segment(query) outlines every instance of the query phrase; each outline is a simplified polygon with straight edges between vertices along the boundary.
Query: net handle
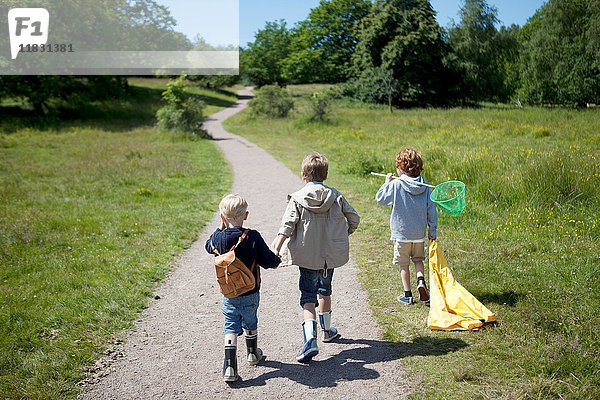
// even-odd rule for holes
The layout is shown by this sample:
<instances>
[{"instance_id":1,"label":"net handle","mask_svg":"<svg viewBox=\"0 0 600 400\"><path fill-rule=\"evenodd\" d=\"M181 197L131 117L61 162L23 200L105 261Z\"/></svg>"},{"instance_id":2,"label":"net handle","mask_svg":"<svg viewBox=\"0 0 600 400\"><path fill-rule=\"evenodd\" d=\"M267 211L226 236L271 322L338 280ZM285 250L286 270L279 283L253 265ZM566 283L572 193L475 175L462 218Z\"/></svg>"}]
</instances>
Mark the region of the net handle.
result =
<instances>
[{"instance_id":1,"label":"net handle","mask_svg":"<svg viewBox=\"0 0 600 400\"><path fill-rule=\"evenodd\" d=\"M392 179L401 179L407 182L414 183L414 184L426 186L431 188L435 188L435 186L424 183L411 180L407 179L402 177L392 176ZM387 177L387 175L373 172L370 173L373 175L378 176Z\"/></svg>"}]
</instances>

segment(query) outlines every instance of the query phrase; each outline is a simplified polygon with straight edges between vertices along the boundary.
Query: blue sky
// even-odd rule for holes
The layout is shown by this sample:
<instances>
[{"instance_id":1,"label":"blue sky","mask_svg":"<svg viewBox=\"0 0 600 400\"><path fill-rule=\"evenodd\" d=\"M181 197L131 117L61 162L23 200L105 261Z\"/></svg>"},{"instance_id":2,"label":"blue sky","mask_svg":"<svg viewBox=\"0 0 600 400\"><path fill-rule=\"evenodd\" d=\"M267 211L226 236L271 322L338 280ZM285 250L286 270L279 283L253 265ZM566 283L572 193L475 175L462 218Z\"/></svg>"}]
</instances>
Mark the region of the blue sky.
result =
<instances>
[{"instance_id":1,"label":"blue sky","mask_svg":"<svg viewBox=\"0 0 600 400\"><path fill-rule=\"evenodd\" d=\"M253 42L256 31L263 28L266 21L285 19L290 27L296 22L306 19L310 10L319 4L320 0L167 0L158 0L157 2L169 6L172 14L178 22L177 30L185 34L192 40L198 33L213 45L225 45L230 44L246 46L247 42ZM498 17L504 25L518 24L523 25L546 0L488 0L488 4L496 6L498 10ZM463 1L457 0L430 0L433 7L438 13L437 18L439 25L446 27L452 19L458 20L457 13ZM236 23L238 15L239 4L239 30Z\"/></svg>"},{"instance_id":2,"label":"blue sky","mask_svg":"<svg viewBox=\"0 0 600 400\"><path fill-rule=\"evenodd\" d=\"M185 34L192 40L198 35L202 36L208 43L215 45L227 45L232 44L236 46L240 44L239 40L241 35L240 29L241 27L240 21L244 18L240 15L240 8L243 3L249 3L245 0L156 0L156 2L169 7L171 14L177 21L179 25L174 29Z\"/></svg>"}]
</instances>

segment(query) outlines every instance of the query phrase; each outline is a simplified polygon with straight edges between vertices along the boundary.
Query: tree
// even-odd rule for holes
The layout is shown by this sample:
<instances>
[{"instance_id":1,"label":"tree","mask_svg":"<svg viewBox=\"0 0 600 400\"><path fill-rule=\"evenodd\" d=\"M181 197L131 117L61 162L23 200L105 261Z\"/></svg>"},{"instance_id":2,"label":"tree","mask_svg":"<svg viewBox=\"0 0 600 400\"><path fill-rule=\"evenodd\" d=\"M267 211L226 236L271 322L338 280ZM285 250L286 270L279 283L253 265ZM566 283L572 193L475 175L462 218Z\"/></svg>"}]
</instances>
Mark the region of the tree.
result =
<instances>
[{"instance_id":1,"label":"tree","mask_svg":"<svg viewBox=\"0 0 600 400\"><path fill-rule=\"evenodd\" d=\"M583 106L587 103L600 103L600 71L598 62L597 21L599 4L597 0L549 0L523 28L519 35L523 48L520 59L521 81L519 92L521 100L534 104L554 104Z\"/></svg>"},{"instance_id":2,"label":"tree","mask_svg":"<svg viewBox=\"0 0 600 400\"><path fill-rule=\"evenodd\" d=\"M297 43L297 36L292 41L290 53L282 63L282 75L285 81L296 83L304 83L325 82L329 81L328 74L329 76L328 68L323 59L326 57L323 49L316 49L305 48Z\"/></svg>"},{"instance_id":3,"label":"tree","mask_svg":"<svg viewBox=\"0 0 600 400\"><path fill-rule=\"evenodd\" d=\"M589 0L588 7L591 12L590 21L590 25L587 34L588 47L587 52L592 56L594 60L595 68L600 70L600 0Z\"/></svg>"},{"instance_id":4,"label":"tree","mask_svg":"<svg viewBox=\"0 0 600 400\"><path fill-rule=\"evenodd\" d=\"M522 47L518 39L518 35L520 28L517 24L513 24L509 27L503 26L499 29L497 38L498 48L498 71L503 80L503 84L496 95L497 99L502 100L506 100L515 96L520 85L519 57Z\"/></svg>"},{"instance_id":5,"label":"tree","mask_svg":"<svg viewBox=\"0 0 600 400\"><path fill-rule=\"evenodd\" d=\"M442 103L447 101L448 89L448 71L443 62L446 46L442 39L442 31L435 19L435 14L428 0L376 0L370 14L362 20L358 27L358 43L352 59L354 77L359 80L362 74L379 67L393 71L393 76L398 82L398 94L394 100L397 104L402 101L415 101L422 104Z\"/></svg>"},{"instance_id":6,"label":"tree","mask_svg":"<svg viewBox=\"0 0 600 400\"><path fill-rule=\"evenodd\" d=\"M384 93L387 95L389 111L393 113L393 108L392 106L394 97L398 90L398 81L393 77L393 72L389 70L384 69L380 71L380 80L381 78Z\"/></svg>"},{"instance_id":7,"label":"tree","mask_svg":"<svg viewBox=\"0 0 600 400\"><path fill-rule=\"evenodd\" d=\"M192 46L183 34L174 32L175 21L169 13L168 9L152 0L97 0L88 4L85 8L73 7L72 2L49 2L45 6L52 15L52 42L57 43L74 43L78 51L99 50L184 50ZM92 97L96 99L123 95L127 85L121 77L27 76L6 76L0 76L0 97L9 97L23 99L31 104L37 113L43 113L50 100ZM0 64L2 64L2 55L9 54L8 33L6 26L0 18ZM12 3L5 0L0 5L0 17L5 18ZM27 61L23 57L14 61L26 65ZM81 32L94 32L89 35L82 35Z\"/></svg>"},{"instance_id":8,"label":"tree","mask_svg":"<svg viewBox=\"0 0 600 400\"><path fill-rule=\"evenodd\" d=\"M272 22L267 22L265 28L258 31L255 37L255 42L248 44L249 48L242 51L240 55L240 62L243 73L249 77L251 81L260 86L275 83L282 85L287 81L283 74L283 61L287 58L290 53L290 47L292 36L291 32L287 28L287 23L283 20Z\"/></svg>"},{"instance_id":9,"label":"tree","mask_svg":"<svg viewBox=\"0 0 600 400\"><path fill-rule=\"evenodd\" d=\"M181 33L175 32L174 27L178 24L166 6L159 4L153 0L117 0L116 5L110 8L111 13L116 8L116 18L118 22L106 26L110 29L120 25L126 34L117 33L118 39L117 43L110 44L113 51L116 47L123 49L157 51L190 50L191 46L189 40ZM107 23L100 18L100 23Z\"/></svg>"},{"instance_id":10,"label":"tree","mask_svg":"<svg viewBox=\"0 0 600 400\"><path fill-rule=\"evenodd\" d=\"M287 72L290 79L303 82L328 82L332 83L345 81L348 77L351 65L351 57L354 52L357 41L357 34L356 25L369 13L372 3L368 0L321 0L319 6L311 10L307 19L303 21L294 29L291 54L286 63Z\"/></svg>"},{"instance_id":11,"label":"tree","mask_svg":"<svg viewBox=\"0 0 600 400\"><path fill-rule=\"evenodd\" d=\"M505 87L507 71L510 67L504 64L515 58L516 40L513 30L503 29L501 35L495 27L498 22L496 7L491 6L484 0L464 0L464 4L460 9L459 14L461 18L459 24L453 25L449 31L449 42L457 57L457 65L462 78L462 93L472 100L505 100L510 90Z\"/></svg>"},{"instance_id":12,"label":"tree","mask_svg":"<svg viewBox=\"0 0 600 400\"><path fill-rule=\"evenodd\" d=\"M383 67L373 67L362 72L359 77L350 81L343 86L343 94L353 97L365 103L387 103L390 111L392 113L394 101L399 93L399 84L392 71Z\"/></svg>"}]
</instances>

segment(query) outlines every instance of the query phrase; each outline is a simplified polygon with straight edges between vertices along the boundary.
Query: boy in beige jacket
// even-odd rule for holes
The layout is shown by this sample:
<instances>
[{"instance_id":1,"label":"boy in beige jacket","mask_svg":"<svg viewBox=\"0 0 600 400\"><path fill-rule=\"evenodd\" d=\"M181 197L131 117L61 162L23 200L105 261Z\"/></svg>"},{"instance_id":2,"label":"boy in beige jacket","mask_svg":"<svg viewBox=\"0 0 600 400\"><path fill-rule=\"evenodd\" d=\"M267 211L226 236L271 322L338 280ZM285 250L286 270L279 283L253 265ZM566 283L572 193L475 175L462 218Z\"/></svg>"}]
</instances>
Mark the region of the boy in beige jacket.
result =
<instances>
[{"instance_id":1,"label":"boy in beige jacket","mask_svg":"<svg viewBox=\"0 0 600 400\"><path fill-rule=\"evenodd\" d=\"M276 254L280 255L281 248L285 240L289 238L287 246L291 264L298 266L300 271L299 286L301 293L300 304L303 309L303 321L304 345L301 351L296 357L299 362L307 363L318 353L316 334L316 305L319 305L319 320L323 334L323 342L329 342L339 337L338 331L331 326L331 282L334 269L347 263L349 259L349 243L348 236L357 229L360 219L358 213L351 207L340 192L323 184L328 175L328 159L319 153L311 153L302 161L302 178L306 183L303 188L288 196L288 204L274 245Z\"/></svg>"}]
</instances>

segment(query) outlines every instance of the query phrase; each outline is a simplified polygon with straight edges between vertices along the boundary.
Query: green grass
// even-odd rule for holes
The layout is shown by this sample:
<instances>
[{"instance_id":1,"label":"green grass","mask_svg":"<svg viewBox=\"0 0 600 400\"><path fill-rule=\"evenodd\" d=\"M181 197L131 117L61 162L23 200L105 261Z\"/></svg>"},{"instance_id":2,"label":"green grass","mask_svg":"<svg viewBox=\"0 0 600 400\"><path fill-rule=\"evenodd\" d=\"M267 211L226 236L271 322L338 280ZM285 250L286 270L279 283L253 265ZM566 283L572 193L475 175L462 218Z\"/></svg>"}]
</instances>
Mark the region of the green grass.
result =
<instances>
[{"instance_id":1,"label":"green grass","mask_svg":"<svg viewBox=\"0 0 600 400\"><path fill-rule=\"evenodd\" d=\"M361 226L352 239L353 251L374 312L384 330L384 339L398 343L405 364L411 367L413 379L423 379L414 399L492 398L511 399L557 398L584 399L600 398L600 316L600 257L597 253L600 233L600 116L597 110L584 111L534 108L516 109L489 106L479 109L423 109L397 110L391 114L384 107L360 105L349 101L338 101L328 123L307 123L299 87L295 88L296 97L300 102L297 114L287 119L248 119L245 112L225 122L228 129L262 146L295 171L299 171L301 160L308 151L321 151L330 159L330 177L326 183L341 190L362 216ZM462 180L467 186L467 208L459 218L439 214L438 240L456 279L498 316L499 323L477 332L454 332L430 331L427 326L428 305L420 303L408 308L394 299L402 290L399 270L391 264L392 244L389 240L389 209L376 205L374 195L384 179L370 176L369 171L392 172L394 153L407 146L421 150L425 164L424 177L435 184L452 179Z\"/></svg>"},{"instance_id":2,"label":"green grass","mask_svg":"<svg viewBox=\"0 0 600 400\"><path fill-rule=\"evenodd\" d=\"M46 116L41 117L34 114L32 107L16 99L4 99L0 104L0 111L3 117L0 121L0 133L8 134L25 129L37 129L45 131L58 131L66 129L95 128L108 131L121 131L128 128L147 127L155 125L156 121L155 117L157 110L166 104L161 99L161 95L166 90L167 79L157 79L133 78L130 81L129 96L112 100L83 103L78 102L72 103L61 101L50 101L50 110ZM229 106L237 100L237 96L234 90L212 90L189 84L186 91L198 97L205 102L204 115L210 115Z\"/></svg>"},{"instance_id":3,"label":"green grass","mask_svg":"<svg viewBox=\"0 0 600 400\"><path fill-rule=\"evenodd\" d=\"M77 383L85 374L82 368L92 363L146 305L153 290L173 265L174 256L190 245L203 225L211 218L220 198L231 184L229 167L212 142L175 140L154 130L153 114L158 107L163 84L145 80L133 82L134 99L83 105L66 117L67 109L59 110L63 117L31 118L11 109L10 122L0 126L0 398L62 398L75 396L78 391ZM210 113L236 101L232 95L202 91L212 103Z\"/></svg>"}]
</instances>

